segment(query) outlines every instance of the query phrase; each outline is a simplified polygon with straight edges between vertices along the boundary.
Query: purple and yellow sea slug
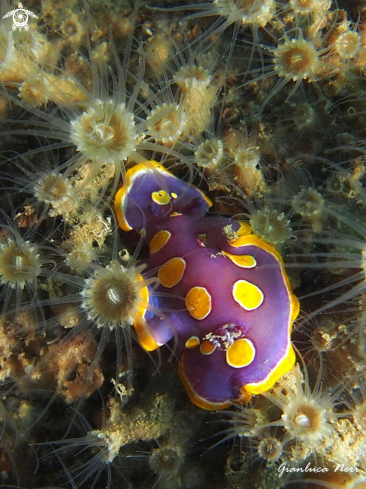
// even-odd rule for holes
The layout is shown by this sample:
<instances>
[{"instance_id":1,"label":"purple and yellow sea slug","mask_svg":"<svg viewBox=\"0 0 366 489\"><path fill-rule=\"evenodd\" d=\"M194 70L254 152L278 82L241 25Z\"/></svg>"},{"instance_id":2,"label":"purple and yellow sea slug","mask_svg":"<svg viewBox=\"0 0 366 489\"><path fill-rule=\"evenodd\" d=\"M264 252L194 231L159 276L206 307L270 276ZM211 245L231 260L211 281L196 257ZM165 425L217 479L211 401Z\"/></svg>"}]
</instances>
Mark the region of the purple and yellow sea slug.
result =
<instances>
[{"instance_id":1,"label":"purple and yellow sea slug","mask_svg":"<svg viewBox=\"0 0 366 489\"><path fill-rule=\"evenodd\" d=\"M156 274L160 284L148 298L150 305L145 311L143 324L135 322L135 327L140 343L146 350L151 351L174 339L176 343L176 352L180 359L179 373L190 398L199 407L215 410L228 407L231 401L248 402L252 395L267 391L282 375L290 370L296 361L290 338L293 323L299 312L299 302L292 292L281 257L275 249L252 234L248 224L221 217L204 217L211 204L209 200L200 190L180 180L154 161L127 170L124 186L118 192L115 199L115 210L119 224L126 231L133 229L141 233L151 249L144 273ZM153 314L156 309L164 310L164 316Z\"/></svg>"}]
</instances>

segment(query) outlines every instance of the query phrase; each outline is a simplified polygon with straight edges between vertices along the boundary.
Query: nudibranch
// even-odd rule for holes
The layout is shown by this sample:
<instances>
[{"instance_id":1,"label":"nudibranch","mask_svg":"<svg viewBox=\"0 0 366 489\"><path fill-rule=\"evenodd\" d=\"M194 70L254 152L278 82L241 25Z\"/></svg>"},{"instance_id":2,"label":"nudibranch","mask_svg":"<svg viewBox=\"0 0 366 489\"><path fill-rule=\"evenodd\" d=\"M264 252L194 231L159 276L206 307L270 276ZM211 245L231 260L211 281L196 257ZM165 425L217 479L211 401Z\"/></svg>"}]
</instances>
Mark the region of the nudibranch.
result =
<instances>
[{"instance_id":1,"label":"nudibranch","mask_svg":"<svg viewBox=\"0 0 366 489\"><path fill-rule=\"evenodd\" d=\"M149 352L171 341L175 341L177 354L180 359L179 374L189 396L196 405L209 410L222 409L230 405L230 401L247 402L253 395L268 391L280 377L291 369L295 362L295 356L290 337L293 323L299 312L299 303L292 291L281 256L274 248L252 234L248 224L223 217L204 217L212 203L199 189L180 180L156 162L150 161L127 170L124 185L115 196L115 210L119 225L126 231L133 229L141 234L149 245L150 252L144 272L157 275L159 282L158 288L148 295L148 303L152 306L146 308L143 321L135 322L134 326L141 345ZM153 313L156 307L164 311L163 317Z\"/></svg>"}]
</instances>

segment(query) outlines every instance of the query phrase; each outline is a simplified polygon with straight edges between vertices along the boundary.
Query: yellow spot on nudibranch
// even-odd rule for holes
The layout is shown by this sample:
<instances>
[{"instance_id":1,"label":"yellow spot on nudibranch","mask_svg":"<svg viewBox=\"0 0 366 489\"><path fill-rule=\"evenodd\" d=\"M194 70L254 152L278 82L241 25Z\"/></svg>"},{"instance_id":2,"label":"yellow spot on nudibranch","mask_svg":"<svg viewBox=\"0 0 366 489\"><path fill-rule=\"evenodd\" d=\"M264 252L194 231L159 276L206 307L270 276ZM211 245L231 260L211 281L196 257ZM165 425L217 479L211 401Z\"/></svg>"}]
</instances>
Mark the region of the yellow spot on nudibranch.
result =
<instances>
[{"instance_id":1,"label":"yellow spot on nudibranch","mask_svg":"<svg viewBox=\"0 0 366 489\"><path fill-rule=\"evenodd\" d=\"M171 195L172 198L176 199L178 196L176 193L172 192Z\"/></svg>"},{"instance_id":2,"label":"yellow spot on nudibranch","mask_svg":"<svg viewBox=\"0 0 366 489\"><path fill-rule=\"evenodd\" d=\"M235 255L224 252L222 253L229 258L234 264L242 268L251 268L255 267L257 263L254 257L250 255Z\"/></svg>"},{"instance_id":3,"label":"yellow spot on nudibranch","mask_svg":"<svg viewBox=\"0 0 366 489\"><path fill-rule=\"evenodd\" d=\"M171 199L170 195L164 190L160 190L156 192L152 192L151 196L153 201L159 205L165 205L169 203Z\"/></svg>"},{"instance_id":4,"label":"yellow spot on nudibranch","mask_svg":"<svg viewBox=\"0 0 366 489\"><path fill-rule=\"evenodd\" d=\"M196 286L190 289L185 297L185 301L186 307L191 316L198 320L204 319L211 311L211 296L205 288Z\"/></svg>"},{"instance_id":5,"label":"yellow spot on nudibranch","mask_svg":"<svg viewBox=\"0 0 366 489\"><path fill-rule=\"evenodd\" d=\"M200 348L200 352L204 355L210 355L215 351L216 347L214 344L212 344L209 340L205 340L201 343Z\"/></svg>"},{"instance_id":6,"label":"yellow spot on nudibranch","mask_svg":"<svg viewBox=\"0 0 366 489\"><path fill-rule=\"evenodd\" d=\"M178 212L174 212L170 214L169 217L174 217L183 215L183 214Z\"/></svg>"},{"instance_id":7,"label":"yellow spot on nudibranch","mask_svg":"<svg viewBox=\"0 0 366 489\"><path fill-rule=\"evenodd\" d=\"M234 284L232 293L235 301L242 307L246 310L249 311L257 309L262 303L264 298L263 292L255 285L245 280L239 280Z\"/></svg>"},{"instance_id":8,"label":"yellow spot on nudibranch","mask_svg":"<svg viewBox=\"0 0 366 489\"><path fill-rule=\"evenodd\" d=\"M234 368L241 368L249 365L254 360L256 351L254 346L252 342L246 338L242 338L235 341L231 344L227 350L226 355L226 360L228 365Z\"/></svg>"},{"instance_id":9,"label":"yellow spot on nudibranch","mask_svg":"<svg viewBox=\"0 0 366 489\"><path fill-rule=\"evenodd\" d=\"M161 283L164 287L171 288L178 284L182 278L185 270L186 264L185 260L181 258L172 258L165 263L160 269L158 273L158 277Z\"/></svg>"},{"instance_id":10,"label":"yellow spot on nudibranch","mask_svg":"<svg viewBox=\"0 0 366 489\"><path fill-rule=\"evenodd\" d=\"M150 243L150 251L152 254L157 252L167 243L171 236L170 232L166 230L159 230L153 237Z\"/></svg>"},{"instance_id":11,"label":"yellow spot on nudibranch","mask_svg":"<svg viewBox=\"0 0 366 489\"><path fill-rule=\"evenodd\" d=\"M192 349L196 347L200 344L200 341L198 337L196 336L192 336L186 341L185 345L187 348Z\"/></svg>"}]
</instances>

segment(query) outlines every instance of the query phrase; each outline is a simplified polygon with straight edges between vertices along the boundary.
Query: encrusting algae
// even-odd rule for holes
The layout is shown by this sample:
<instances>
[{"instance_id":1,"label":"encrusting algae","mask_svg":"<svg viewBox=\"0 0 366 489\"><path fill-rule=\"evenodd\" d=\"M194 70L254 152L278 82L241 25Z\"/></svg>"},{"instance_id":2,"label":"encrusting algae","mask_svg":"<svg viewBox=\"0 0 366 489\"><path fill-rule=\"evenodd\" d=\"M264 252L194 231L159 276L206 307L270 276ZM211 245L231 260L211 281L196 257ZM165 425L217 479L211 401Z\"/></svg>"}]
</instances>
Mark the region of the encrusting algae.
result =
<instances>
[{"instance_id":1,"label":"encrusting algae","mask_svg":"<svg viewBox=\"0 0 366 489\"><path fill-rule=\"evenodd\" d=\"M164 0L108 2L29 0L24 5L3 1L0 14L0 300L0 487L135 488L279 489L288 487L360 489L366 485L366 317L365 313L366 193L366 6L353 0L344 5L328 0ZM224 216L232 220L219 232L208 228L196 238L202 251L214 238L228 246L251 235L283 259L289 289L301 302L291 337L296 357L294 368L289 359L277 382L249 398L231 396L225 409L211 414L191 403L176 373L181 357L181 322L187 312L202 321L211 299L202 286L199 295L184 296L160 289L166 279L164 268L146 269L146 258L162 249L171 237L164 229L146 244L146 213L140 211L141 232L131 231L128 192L139 173L129 180L134 164L161 185L147 211L159 216L168 205L182 207L171 217L192 216L203 201L212 206L206 220ZM246 363L236 353L254 357L260 349L232 324L220 324L220 333L187 337L186 348L200 350L208 363L224 350L237 371ZM183 197L164 190L167 169L183 184ZM166 326L169 342L156 343L151 318ZM201 197L183 208L193 184ZM250 254L237 266L253 268L255 260ZM121 207L115 213L115 195L122 186ZM183 240L190 227L179 228ZM219 247L218 260L229 253ZM243 349L233 349L239 336ZM224 283L218 272L216 288ZM200 386L190 385L193 395ZM274 337L262 340L273 345Z\"/></svg>"}]
</instances>

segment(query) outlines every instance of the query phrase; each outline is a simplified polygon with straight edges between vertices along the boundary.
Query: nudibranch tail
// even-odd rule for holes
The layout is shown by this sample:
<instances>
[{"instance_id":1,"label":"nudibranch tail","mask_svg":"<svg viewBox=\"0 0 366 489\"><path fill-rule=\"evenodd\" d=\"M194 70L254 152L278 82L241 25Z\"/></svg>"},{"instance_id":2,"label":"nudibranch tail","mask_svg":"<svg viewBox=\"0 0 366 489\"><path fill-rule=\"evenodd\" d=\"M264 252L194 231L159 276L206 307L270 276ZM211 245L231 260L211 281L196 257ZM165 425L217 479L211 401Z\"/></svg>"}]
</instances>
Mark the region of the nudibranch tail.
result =
<instances>
[{"instance_id":1,"label":"nudibranch tail","mask_svg":"<svg viewBox=\"0 0 366 489\"><path fill-rule=\"evenodd\" d=\"M159 285L149 297L149 303L140 321L135 321L136 332L142 346L149 352L174 339L176 343L176 352L180 359L179 373L190 399L198 406L209 410L223 409L234 401L244 403L249 401L251 396L265 392L283 375L291 369L295 362L295 356L291 341L292 326L299 312L299 303L292 291L281 256L274 248L253 234L248 224L221 217L204 217L211 203L200 190L181 181L156 162L146 162L146 165L137 165L126 173L125 185L118 192L115 201L116 214L121 227L126 230L134 229L143 235L150 248L150 255L145 261L147 273L157 278ZM155 314L158 308L165 311L163 315Z\"/></svg>"}]
</instances>

